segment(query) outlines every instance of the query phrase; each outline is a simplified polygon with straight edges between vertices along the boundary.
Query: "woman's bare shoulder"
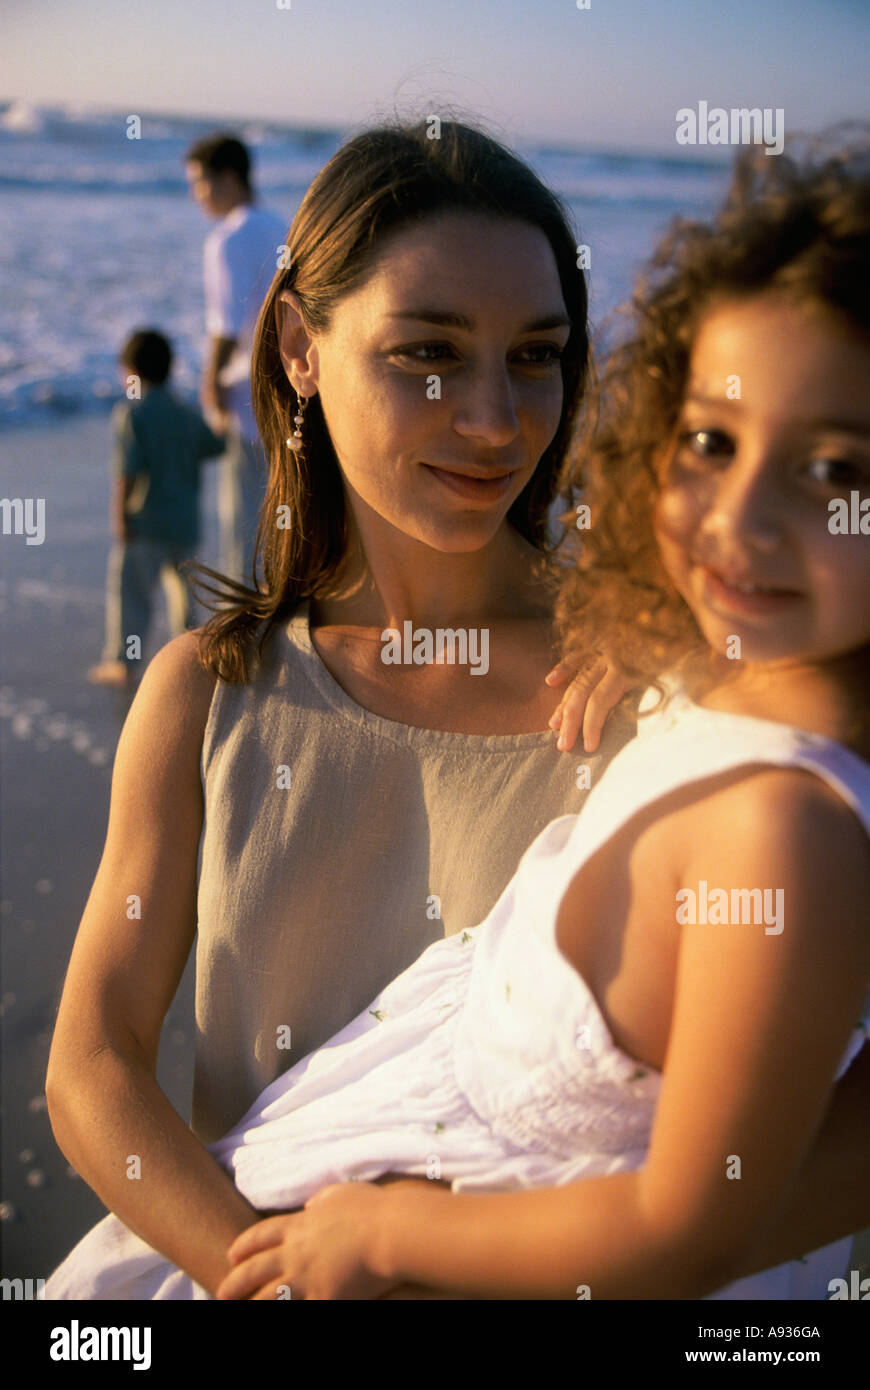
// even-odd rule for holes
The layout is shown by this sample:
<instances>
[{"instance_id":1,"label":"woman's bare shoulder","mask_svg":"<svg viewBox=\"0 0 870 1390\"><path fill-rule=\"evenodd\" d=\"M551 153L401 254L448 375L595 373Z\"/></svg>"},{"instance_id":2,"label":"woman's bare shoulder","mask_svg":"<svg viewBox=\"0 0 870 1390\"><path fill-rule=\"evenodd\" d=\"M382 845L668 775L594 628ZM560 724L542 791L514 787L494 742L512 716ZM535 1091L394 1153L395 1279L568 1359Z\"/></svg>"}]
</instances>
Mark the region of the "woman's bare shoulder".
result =
<instances>
[{"instance_id":1,"label":"woman's bare shoulder","mask_svg":"<svg viewBox=\"0 0 870 1390\"><path fill-rule=\"evenodd\" d=\"M159 650L146 667L127 717L124 733L128 743L147 744L155 751L179 753L183 747L198 758L215 688L217 677L203 666L199 656L201 628L188 631L172 639Z\"/></svg>"},{"instance_id":2,"label":"woman's bare shoulder","mask_svg":"<svg viewBox=\"0 0 870 1390\"><path fill-rule=\"evenodd\" d=\"M169 641L157 652L147 668L142 683L149 677L152 684L159 683L175 693L182 704L208 710L218 677L203 665L200 656L201 637L204 629L200 627L185 632Z\"/></svg>"}]
</instances>

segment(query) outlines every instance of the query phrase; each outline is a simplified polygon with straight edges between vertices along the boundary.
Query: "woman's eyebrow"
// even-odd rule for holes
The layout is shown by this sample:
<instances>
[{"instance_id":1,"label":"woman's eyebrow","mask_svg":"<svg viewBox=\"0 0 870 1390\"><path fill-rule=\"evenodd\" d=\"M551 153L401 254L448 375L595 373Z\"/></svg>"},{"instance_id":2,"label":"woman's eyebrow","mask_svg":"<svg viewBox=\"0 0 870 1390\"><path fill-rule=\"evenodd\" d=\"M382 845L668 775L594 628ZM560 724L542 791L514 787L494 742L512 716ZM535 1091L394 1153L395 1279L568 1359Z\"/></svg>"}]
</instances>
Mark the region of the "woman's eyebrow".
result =
<instances>
[{"instance_id":1,"label":"woman's eyebrow","mask_svg":"<svg viewBox=\"0 0 870 1390\"><path fill-rule=\"evenodd\" d=\"M451 311L442 310L432 307L422 306L418 308L392 312L386 316L392 319L409 319L426 322L442 326L454 327L466 331L473 331L475 324L474 318ZM571 322L563 313L553 313L539 318L525 325L519 332L524 333L564 327L571 329Z\"/></svg>"}]
</instances>

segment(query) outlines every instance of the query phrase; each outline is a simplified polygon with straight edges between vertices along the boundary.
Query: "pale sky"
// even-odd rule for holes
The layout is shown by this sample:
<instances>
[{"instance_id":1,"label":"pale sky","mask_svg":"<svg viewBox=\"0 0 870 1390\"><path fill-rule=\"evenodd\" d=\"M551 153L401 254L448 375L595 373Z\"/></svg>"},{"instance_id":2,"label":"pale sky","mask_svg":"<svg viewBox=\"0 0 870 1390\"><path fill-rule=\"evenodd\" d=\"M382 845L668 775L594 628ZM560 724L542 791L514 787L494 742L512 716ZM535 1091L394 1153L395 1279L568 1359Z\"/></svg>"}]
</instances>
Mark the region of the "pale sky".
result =
<instances>
[{"instance_id":1,"label":"pale sky","mask_svg":"<svg viewBox=\"0 0 870 1390\"><path fill-rule=\"evenodd\" d=\"M417 111L450 102L475 114L508 138L666 151L674 148L675 111L703 100L711 105L783 108L787 129L813 129L837 119L870 116L867 75L870 3L858 0L589 0L590 9L579 10L574 0L261 0L0 0L0 96L46 104L77 103L134 112L186 113L229 118L249 117L347 129L409 104Z\"/></svg>"}]
</instances>

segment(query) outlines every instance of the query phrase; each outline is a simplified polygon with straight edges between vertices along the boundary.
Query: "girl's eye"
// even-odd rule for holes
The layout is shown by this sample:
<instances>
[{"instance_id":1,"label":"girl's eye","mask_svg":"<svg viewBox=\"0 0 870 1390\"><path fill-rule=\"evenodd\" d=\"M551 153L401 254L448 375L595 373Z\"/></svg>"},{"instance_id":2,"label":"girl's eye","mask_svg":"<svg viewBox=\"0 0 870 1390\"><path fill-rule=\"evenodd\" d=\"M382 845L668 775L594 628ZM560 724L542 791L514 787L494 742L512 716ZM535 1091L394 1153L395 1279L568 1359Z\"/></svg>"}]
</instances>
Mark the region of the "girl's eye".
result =
<instances>
[{"instance_id":1,"label":"girl's eye","mask_svg":"<svg viewBox=\"0 0 870 1390\"><path fill-rule=\"evenodd\" d=\"M810 461L806 469L807 474L813 482L826 486L855 487L867 481L859 467L845 459L820 455Z\"/></svg>"},{"instance_id":2,"label":"girl's eye","mask_svg":"<svg viewBox=\"0 0 870 1390\"><path fill-rule=\"evenodd\" d=\"M732 439L722 431L701 429L692 431L687 431L680 435L679 442L681 449L689 452L702 459L712 459L730 456L733 452L734 448Z\"/></svg>"}]
</instances>

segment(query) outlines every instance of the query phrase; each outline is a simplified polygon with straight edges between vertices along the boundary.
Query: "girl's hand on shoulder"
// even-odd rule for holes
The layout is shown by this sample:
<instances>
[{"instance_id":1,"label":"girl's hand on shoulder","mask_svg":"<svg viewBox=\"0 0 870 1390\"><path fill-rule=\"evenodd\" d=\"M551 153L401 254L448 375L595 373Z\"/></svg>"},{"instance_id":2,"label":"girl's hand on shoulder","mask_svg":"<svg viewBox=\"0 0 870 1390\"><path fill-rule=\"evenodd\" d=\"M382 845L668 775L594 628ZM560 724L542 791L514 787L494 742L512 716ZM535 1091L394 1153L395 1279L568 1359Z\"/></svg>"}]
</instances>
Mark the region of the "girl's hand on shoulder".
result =
<instances>
[{"instance_id":1,"label":"girl's hand on shoulder","mask_svg":"<svg viewBox=\"0 0 870 1390\"><path fill-rule=\"evenodd\" d=\"M544 678L549 685L560 685L574 675L550 722L550 727L559 731L557 746L561 751L569 751L574 747L578 733L582 729L582 749L589 753L597 751L604 724L609 714L634 684L617 666L602 657L580 672L564 661L559 662Z\"/></svg>"},{"instance_id":2,"label":"girl's hand on shoulder","mask_svg":"<svg viewBox=\"0 0 870 1390\"><path fill-rule=\"evenodd\" d=\"M376 1299L397 1284L376 1274L372 1266L375 1240L389 1194L376 1184L350 1181L326 1186L308 1200L303 1210L267 1217L245 1230L228 1249L228 1258L234 1267L216 1290L217 1300L246 1299L261 1301L288 1298L306 1300L351 1300Z\"/></svg>"}]
</instances>

